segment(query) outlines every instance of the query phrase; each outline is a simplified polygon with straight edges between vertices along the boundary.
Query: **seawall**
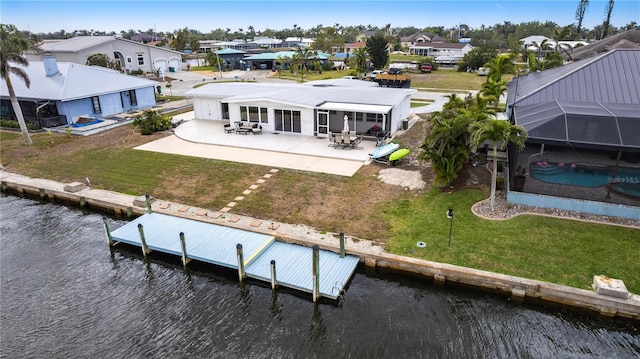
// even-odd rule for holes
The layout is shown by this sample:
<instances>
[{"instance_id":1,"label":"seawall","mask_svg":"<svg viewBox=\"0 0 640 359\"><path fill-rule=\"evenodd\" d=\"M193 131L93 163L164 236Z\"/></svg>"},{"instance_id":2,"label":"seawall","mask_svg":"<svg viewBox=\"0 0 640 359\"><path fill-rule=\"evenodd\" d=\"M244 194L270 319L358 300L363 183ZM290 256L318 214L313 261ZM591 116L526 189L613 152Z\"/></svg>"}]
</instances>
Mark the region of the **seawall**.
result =
<instances>
[{"instance_id":1,"label":"seawall","mask_svg":"<svg viewBox=\"0 0 640 359\"><path fill-rule=\"evenodd\" d=\"M436 285L459 284L493 291L509 297L516 301L542 301L597 313L607 317L616 317L640 320L640 296L631 294L624 298L603 294L593 291L558 285L551 283L512 276L391 254L384 251L382 247L370 241L347 237L345 247L346 253L359 257L361 262L368 268L376 268L387 269L432 280ZM135 217L144 214L149 210L251 231L274 235L280 241L309 246L318 244L321 248L340 253L339 237L334 234L318 232L311 228L242 216L231 213L204 209L142 196L135 196L91 188L85 183L72 183L66 184L44 179L36 179L0 170L1 191L22 196L27 195L51 202L69 203L80 207L102 212L114 213L119 216Z\"/></svg>"}]
</instances>

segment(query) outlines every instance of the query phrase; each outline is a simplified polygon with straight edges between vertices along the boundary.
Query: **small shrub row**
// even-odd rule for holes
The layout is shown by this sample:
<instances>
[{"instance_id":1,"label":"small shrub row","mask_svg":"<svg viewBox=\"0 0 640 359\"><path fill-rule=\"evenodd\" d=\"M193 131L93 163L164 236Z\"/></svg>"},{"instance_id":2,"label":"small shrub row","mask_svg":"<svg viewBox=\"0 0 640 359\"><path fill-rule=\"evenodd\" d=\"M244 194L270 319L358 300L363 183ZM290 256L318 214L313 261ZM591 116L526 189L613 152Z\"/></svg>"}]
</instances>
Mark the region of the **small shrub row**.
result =
<instances>
[{"instance_id":1,"label":"small shrub row","mask_svg":"<svg viewBox=\"0 0 640 359\"><path fill-rule=\"evenodd\" d=\"M7 128L11 128L20 129L19 124L17 120L14 120L0 119L0 127ZM38 130L42 128L38 125L33 123L26 122L26 126L28 130Z\"/></svg>"}]
</instances>

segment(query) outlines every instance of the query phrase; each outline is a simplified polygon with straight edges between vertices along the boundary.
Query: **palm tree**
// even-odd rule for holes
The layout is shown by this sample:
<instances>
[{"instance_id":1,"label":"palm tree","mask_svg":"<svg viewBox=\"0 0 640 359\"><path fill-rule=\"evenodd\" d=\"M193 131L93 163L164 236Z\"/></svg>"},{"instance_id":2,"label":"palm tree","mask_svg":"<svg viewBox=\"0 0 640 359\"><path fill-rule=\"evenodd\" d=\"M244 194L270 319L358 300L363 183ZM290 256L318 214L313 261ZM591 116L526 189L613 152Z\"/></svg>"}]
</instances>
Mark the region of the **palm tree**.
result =
<instances>
[{"instance_id":1,"label":"palm tree","mask_svg":"<svg viewBox=\"0 0 640 359\"><path fill-rule=\"evenodd\" d=\"M366 48L367 47L361 47L354 50L355 59L356 71L360 74L364 74L367 70L368 52Z\"/></svg>"},{"instance_id":2,"label":"palm tree","mask_svg":"<svg viewBox=\"0 0 640 359\"><path fill-rule=\"evenodd\" d=\"M505 74L515 74L516 70L514 61L515 61L516 54L510 53L512 54L498 56L490 60L488 64L489 70L487 77L487 81L493 80L495 82L501 81L502 75Z\"/></svg>"},{"instance_id":3,"label":"palm tree","mask_svg":"<svg viewBox=\"0 0 640 359\"><path fill-rule=\"evenodd\" d=\"M507 89L506 82L502 81L503 80L498 81L488 78L486 82L482 86L481 92L480 92L489 103L491 109L496 110L498 109L499 101L501 96Z\"/></svg>"},{"instance_id":4,"label":"palm tree","mask_svg":"<svg viewBox=\"0 0 640 359\"><path fill-rule=\"evenodd\" d=\"M471 134L471 143L472 151L476 151L480 144L487 140L493 142L493 167L492 171L490 204L491 212L494 212L495 195L496 187L497 165L497 149L504 150L509 143L512 143L520 150L524 149L527 136L526 130L522 127L517 125L513 125L509 122L504 120L499 120L494 118L486 121L478 121L473 126Z\"/></svg>"},{"instance_id":5,"label":"palm tree","mask_svg":"<svg viewBox=\"0 0 640 359\"><path fill-rule=\"evenodd\" d=\"M571 31L573 27L573 23L564 27L556 27L554 30L554 37L553 39L555 43L555 50L557 54L563 52L566 54L568 61L573 61L568 49L560 44L560 41L570 39L571 37Z\"/></svg>"},{"instance_id":6,"label":"palm tree","mask_svg":"<svg viewBox=\"0 0 640 359\"><path fill-rule=\"evenodd\" d=\"M587 8L589 4L589 0L580 0L580 1L575 14L575 19L578 21L577 26L577 32L578 36L580 36L582 29L582 25Z\"/></svg>"},{"instance_id":7,"label":"palm tree","mask_svg":"<svg viewBox=\"0 0 640 359\"><path fill-rule=\"evenodd\" d=\"M610 20L612 12L614 5L614 0L609 0L606 6L605 10L606 14L604 23L603 24L603 30L602 39L606 38L607 37L610 24Z\"/></svg>"},{"instance_id":8,"label":"palm tree","mask_svg":"<svg viewBox=\"0 0 640 359\"><path fill-rule=\"evenodd\" d=\"M473 120L468 111L462 108L456 108L434 113L430 118L431 130L424 144L419 147L423 150L419 155L419 160L430 159L435 176L434 182L438 185L446 186L452 183L468 159L469 155L468 138L469 140L469 127Z\"/></svg>"},{"instance_id":9,"label":"palm tree","mask_svg":"<svg viewBox=\"0 0 640 359\"><path fill-rule=\"evenodd\" d=\"M307 60L312 54L312 52L308 49L306 47L298 46L295 51L294 58L300 67L301 78L301 82L304 82L304 75L307 68L307 63L306 65Z\"/></svg>"},{"instance_id":10,"label":"palm tree","mask_svg":"<svg viewBox=\"0 0 640 359\"><path fill-rule=\"evenodd\" d=\"M30 86L30 80L23 68L11 66L11 62L26 68L29 64L28 61L22 54L33 47L20 33L13 25L0 24L0 70L1 78L5 80L13 109L24 139L25 145L29 146L33 143L30 137L18 99L13 88L10 76L12 74L22 80L28 88Z\"/></svg>"}]
</instances>

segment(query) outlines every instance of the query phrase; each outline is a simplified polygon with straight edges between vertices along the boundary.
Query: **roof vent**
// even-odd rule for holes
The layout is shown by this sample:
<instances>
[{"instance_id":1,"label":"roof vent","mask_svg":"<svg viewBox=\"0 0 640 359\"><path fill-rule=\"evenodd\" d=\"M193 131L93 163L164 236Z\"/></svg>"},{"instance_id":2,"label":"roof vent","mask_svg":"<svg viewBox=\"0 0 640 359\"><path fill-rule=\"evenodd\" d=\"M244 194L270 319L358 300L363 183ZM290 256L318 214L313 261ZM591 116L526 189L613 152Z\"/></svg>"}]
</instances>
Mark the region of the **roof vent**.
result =
<instances>
[{"instance_id":1,"label":"roof vent","mask_svg":"<svg viewBox=\"0 0 640 359\"><path fill-rule=\"evenodd\" d=\"M52 56L45 56L42 60L45 68L45 72L47 77L50 77L59 73L59 70L58 70L56 58Z\"/></svg>"}]
</instances>

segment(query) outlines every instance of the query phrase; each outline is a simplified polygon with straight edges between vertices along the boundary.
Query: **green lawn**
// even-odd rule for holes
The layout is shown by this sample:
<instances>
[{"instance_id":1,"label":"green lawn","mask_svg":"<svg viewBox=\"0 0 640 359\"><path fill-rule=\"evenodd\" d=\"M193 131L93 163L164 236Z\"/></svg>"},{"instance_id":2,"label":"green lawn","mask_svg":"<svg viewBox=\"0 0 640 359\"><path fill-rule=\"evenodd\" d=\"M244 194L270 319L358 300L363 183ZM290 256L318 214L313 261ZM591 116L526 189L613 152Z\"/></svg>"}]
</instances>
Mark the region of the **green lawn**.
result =
<instances>
[{"instance_id":1,"label":"green lawn","mask_svg":"<svg viewBox=\"0 0 640 359\"><path fill-rule=\"evenodd\" d=\"M616 226L547 217L524 215L509 220L492 221L479 218L471 212L471 205L487 197L488 193L474 188L451 193L443 192L435 189L418 198L406 197L385 205L384 212L391 223L393 234L388 246L389 251L397 254L534 279L585 289L589 289L594 275L604 275L623 280L631 292L640 293L640 248L639 244L640 230ZM445 216L448 208L454 208L454 217L452 222ZM427 246L419 249L416 244L422 240ZM449 248L449 230L452 223L451 244Z\"/></svg>"}]
</instances>

